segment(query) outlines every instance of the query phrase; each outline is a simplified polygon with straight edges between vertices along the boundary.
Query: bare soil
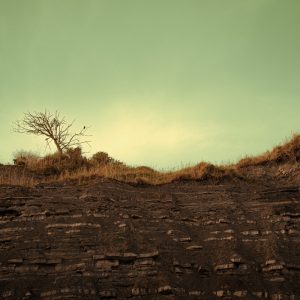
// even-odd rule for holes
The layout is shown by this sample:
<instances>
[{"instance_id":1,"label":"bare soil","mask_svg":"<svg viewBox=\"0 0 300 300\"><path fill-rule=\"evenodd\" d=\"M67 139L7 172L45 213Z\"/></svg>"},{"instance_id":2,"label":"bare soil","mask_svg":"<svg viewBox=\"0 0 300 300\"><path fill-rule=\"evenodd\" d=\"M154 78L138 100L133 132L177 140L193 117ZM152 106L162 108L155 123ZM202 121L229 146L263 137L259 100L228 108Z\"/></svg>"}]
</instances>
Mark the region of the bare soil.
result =
<instances>
[{"instance_id":1,"label":"bare soil","mask_svg":"<svg viewBox=\"0 0 300 300\"><path fill-rule=\"evenodd\" d=\"M244 182L202 183L194 181L181 181L159 186L135 186L106 179L96 179L84 184L67 183L40 185L34 188L7 186L0 187L0 299L192 299L300 299L300 199L299 186L286 182Z\"/></svg>"}]
</instances>

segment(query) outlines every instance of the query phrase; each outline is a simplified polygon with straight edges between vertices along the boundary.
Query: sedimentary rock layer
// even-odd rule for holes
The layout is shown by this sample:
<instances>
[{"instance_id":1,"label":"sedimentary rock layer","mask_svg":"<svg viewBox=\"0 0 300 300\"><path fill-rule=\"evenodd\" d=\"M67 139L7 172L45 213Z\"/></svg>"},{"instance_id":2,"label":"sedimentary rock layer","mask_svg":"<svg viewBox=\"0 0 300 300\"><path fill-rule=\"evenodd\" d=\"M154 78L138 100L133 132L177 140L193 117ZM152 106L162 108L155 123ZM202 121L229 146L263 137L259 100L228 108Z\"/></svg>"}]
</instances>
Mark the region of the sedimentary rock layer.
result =
<instances>
[{"instance_id":1,"label":"sedimentary rock layer","mask_svg":"<svg viewBox=\"0 0 300 300\"><path fill-rule=\"evenodd\" d=\"M107 180L98 180L88 184L42 185L32 189L17 187L0 187L0 299L7 299L192 299L300 299L300 195L298 187L280 186L270 188L244 184L205 185L194 182L176 183L154 187L138 187Z\"/></svg>"}]
</instances>

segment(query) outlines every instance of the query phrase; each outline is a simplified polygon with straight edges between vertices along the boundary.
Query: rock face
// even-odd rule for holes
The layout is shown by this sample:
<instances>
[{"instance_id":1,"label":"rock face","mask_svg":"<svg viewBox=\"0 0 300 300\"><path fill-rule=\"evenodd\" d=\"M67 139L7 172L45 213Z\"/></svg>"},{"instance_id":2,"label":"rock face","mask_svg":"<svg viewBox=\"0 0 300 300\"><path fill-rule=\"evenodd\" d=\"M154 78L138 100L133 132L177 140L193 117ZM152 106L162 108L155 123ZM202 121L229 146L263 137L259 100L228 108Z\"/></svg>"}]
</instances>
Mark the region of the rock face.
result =
<instances>
[{"instance_id":1,"label":"rock face","mask_svg":"<svg viewBox=\"0 0 300 300\"><path fill-rule=\"evenodd\" d=\"M43 185L30 189L18 187L0 187L0 299L192 299L300 299L300 193L297 187L282 186L270 188L244 184L202 185L196 182L175 183L156 187L136 187L108 180L97 180L87 184Z\"/></svg>"}]
</instances>

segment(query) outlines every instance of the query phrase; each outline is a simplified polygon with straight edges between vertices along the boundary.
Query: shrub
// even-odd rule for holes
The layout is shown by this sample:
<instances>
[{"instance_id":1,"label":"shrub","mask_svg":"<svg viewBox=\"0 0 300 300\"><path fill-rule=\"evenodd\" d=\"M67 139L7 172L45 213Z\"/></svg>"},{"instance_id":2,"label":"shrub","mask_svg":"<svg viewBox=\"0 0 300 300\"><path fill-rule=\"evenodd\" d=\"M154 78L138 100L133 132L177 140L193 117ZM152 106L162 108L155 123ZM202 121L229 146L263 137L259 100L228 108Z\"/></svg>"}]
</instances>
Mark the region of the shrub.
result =
<instances>
[{"instance_id":1,"label":"shrub","mask_svg":"<svg viewBox=\"0 0 300 300\"><path fill-rule=\"evenodd\" d=\"M21 151L16 154L14 161L15 165L22 166L29 170L39 174L46 175L57 175L63 172L68 171L74 171L81 168L85 167L89 167L88 161L84 156L83 158L81 150L78 146L77 148L69 149L63 154L57 153L51 154L41 158L36 155L29 152Z\"/></svg>"},{"instance_id":2,"label":"shrub","mask_svg":"<svg viewBox=\"0 0 300 300\"><path fill-rule=\"evenodd\" d=\"M82 156L82 150L78 147L73 149L69 149L63 154L56 153L51 155L48 155L41 159L39 161L37 168L39 171L46 175L51 175L60 174L66 171L71 172L84 167L89 167L88 160Z\"/></svg>"},{"instance_id":3,"label":"shrub","mask_svg":"<svg viewBox=\"0 0 300 300\"><path fill-rule=\"evenodd\" d=\"M24 166L29 167L35 164L40 158L38 155L32 152L28 151L20 150L22 151L19 151L14 154L14 158L13 160L14 164L20 166Z\"/></svg>"},{"instance_id":4,"label":"shrub","mask_svg":"<svg viewBox=\"0 0 300 300\"><path fill-rule=\"evenodd\" d=\"M101 152L101 151L96 153L91 157L90 162L93 166L99 166L112 164L116 164L120 165L122 164L120 161L116 160L108 155L106 152Z\"/></svg>"}]
</instances>

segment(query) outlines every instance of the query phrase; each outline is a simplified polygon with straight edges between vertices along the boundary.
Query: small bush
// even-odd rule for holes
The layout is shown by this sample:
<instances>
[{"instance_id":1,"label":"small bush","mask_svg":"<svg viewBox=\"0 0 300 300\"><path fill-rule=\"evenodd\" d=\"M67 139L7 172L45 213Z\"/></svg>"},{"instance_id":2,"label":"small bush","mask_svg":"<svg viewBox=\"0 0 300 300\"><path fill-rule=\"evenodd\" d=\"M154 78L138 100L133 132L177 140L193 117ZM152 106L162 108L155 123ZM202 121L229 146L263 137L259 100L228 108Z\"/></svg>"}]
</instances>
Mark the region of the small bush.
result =
<instances>
[{"instance_id":1,"label":"small bush","mask_svg":"<svg viewBox=\"0 0 300 300\"><path fill-rule=\"evenodd\" d=\"M19 166L22 166L29 170L39 174L46 175L57 175L63 172L68 171L74 171L81 168L85 167L89 167L88 159L82 156L81 148L68 149L63 155L57 153L51 154L41 158L31 153L26 152L22 151L15 156L14 163Z\"/></svg>"},{"instance_id":2,"label":"small bush","mask_svg":"<svg viewBox=\"0 0 300 300\"><path fill-rule=\"evenodd\" d=\"M40 158L38 155L32 152L22 150L15 153L13 161L15 165L20 166L26 166L28 167L33 165L37 163L37 162Z\"/></svg>"},{"instance_id":3,"label":"small bush","mask_svg":"<svg viewBox=\"0 0 300 300\"><path fill-rule=\"evenodd\" d=\"M66 171L71 172L79 169L85 167L89 168L89 164L87 158L83 157L82 153L80 148L75 148L73 149L69 149L65 153L61 155L58 153L46 156L40 160L37 166L37 170L41 171L44 175L51 175L60 174Z\"/></svg>"},{"instance_id":4,"label":"small bush","mask_svg":"<svg viewBox=\"0 0 300 300\"><path fill-rule=\"evenodd\" d=\"M101 151L96 153L91 157L90 162L93 166L100 166L112 164L122 164L120 161L116 160L108 155L106 152L101 152Z\"/></svg>"}]
</instances>

